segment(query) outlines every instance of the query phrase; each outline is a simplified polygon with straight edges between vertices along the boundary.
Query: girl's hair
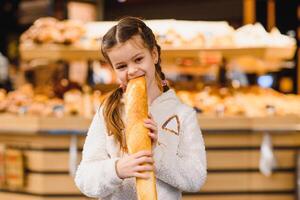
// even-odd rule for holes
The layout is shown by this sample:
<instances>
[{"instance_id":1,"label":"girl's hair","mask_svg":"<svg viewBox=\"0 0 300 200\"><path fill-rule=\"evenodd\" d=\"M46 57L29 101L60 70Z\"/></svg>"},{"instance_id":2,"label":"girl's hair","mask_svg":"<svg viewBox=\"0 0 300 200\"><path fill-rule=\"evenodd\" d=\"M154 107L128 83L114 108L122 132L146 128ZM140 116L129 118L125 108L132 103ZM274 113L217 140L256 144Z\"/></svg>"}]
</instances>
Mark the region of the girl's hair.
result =
<instances>
[{"instance_id":1,"label":"girl's hair","mask_svg":"<svg viewBox=\"0 0 300 200\"><path fill-rule=\"evenodd\" d=\"M164 92L170 88L166 84L162 84L165 80L165 76L161 68L161 60L160 58L161 50L160 46L156 43L155 37L151 29L141 20L137 18L133 17L125 17L119 21L117 25L113 26L104 36L102 40L101 50L104 57L108 63L112 66L111 62L108 56L107 52L116 45L124 43L130 39L134 36L140 36L144 44L147 49L152 52L156 47L158 54L158 61L155 65L155 76L159 89ZM124 133L125 126L121 118L122 108L121 104L121 100L123 93L123 89L120 87L109 94L106 98L103 103L103 113L105 122L109 135L114 135L115 138L119 143L124 151L126 148Z\"/></svg>"}]
</instances>

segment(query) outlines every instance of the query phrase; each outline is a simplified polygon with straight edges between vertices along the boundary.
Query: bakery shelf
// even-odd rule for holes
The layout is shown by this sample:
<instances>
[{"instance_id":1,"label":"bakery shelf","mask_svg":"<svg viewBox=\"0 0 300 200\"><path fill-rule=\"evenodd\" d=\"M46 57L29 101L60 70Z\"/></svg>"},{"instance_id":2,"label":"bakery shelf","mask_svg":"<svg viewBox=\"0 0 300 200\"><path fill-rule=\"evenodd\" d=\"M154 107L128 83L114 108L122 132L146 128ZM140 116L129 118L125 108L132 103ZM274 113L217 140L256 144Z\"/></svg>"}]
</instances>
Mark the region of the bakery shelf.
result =
<instances>
[{"instance_id":1,"label":"bakery shelf","mask_svg":"<svg viewBox=\"0 0 300 200\"><path fill-rule=\"evenodd\" d=\"M56 134L83 134L88 130L91 120L89 119L78 116L67 116L62 118L52 117L24 116L18 116L10 114L1 114L0 117L1 124L0 125L0 133L4 133L33 134L45 133ZM223 117L207 116L198 114L198 117L201 129L204 131L220 131L229 132L236 131L269 131L273 132L290 131L300 131L300 116L284 116L264 117L252 118L240 116L230 116Z\"/></svg>"},{"instance_id":2,"label":"bakery shelf","mask_svg":"<svg viewBox=\"0 0 300 200\"><path fill-rule=\"evenodd\" d=\"M180 66L164 64L163 67L164 67L163 71L169 74L176 74L193 75L202 75L211 74L215 74L218 72L218 68L215 64L215 66L204 65L190 66Z\"/></svg>"},{"instance_id":3,"label":"bakery shelf","mask_svg":"<svg viewBox=\"0 0 300 200\"><path fill-rule=\"evenodd\" d=\"M21 44L20 47L20 51L21 59L23 60L42 59L46 59L55 61L60 60L68 61L81 60L97 60L101 58L100 48L83 47L83 46L70 45L46 44L39 45L31 44Z\"/></svg>"},{"instance_id":4,"label":"bakery shelf","mask_svg":"<svg viewBox=\"0 0 300 200\"><path fill-rule=\"evenodd\" d=\"M217 52L221 53L224 58L229 59L238 57L243 56L253 56L258 58L267 59L277 59L281 60L288 59L292 59L295 53L296 49L296 47L249 47L245 48L209 48L187 49L180 49L168 48L163 50L162 52L162 56L166 58L173 57L173 58L180 57L198 57L200 56L202 52L208 53L212 52L213 53Z\"/></svg>"},{"instance_id":5,"label":"bakery shelf","mask_svg":"<svg viewBox=\"0 0 300 200\"><path fill-rule=\"evenodd\" d=\"M21 115L19 116L11 114L1 114L0 117L1 124L0 125L0 133L11 133L26 134L49 133L55 134L70 133L74 134L79 133L79 134L85 132L90 124L91 120L82 117L74 116L66 116L62 118L54 117L44 117L25 115Z\"/></svg>"},{"instance_id":6,"label":"bakery shelf","mask_svg":"<svg viewBox=\"0 0 300 200\"><path fill-rule=\"evenodd\" d=\"M191 49L173 48L162 48L162 59L175 59L179 57L194 57L198 58L203 53L214 53L216 52L221 53L224 58L229 59L236 57L243 56L253 56L258 58L269 59L274 59L281 60L294 58L293 57L295 53L296 47L250 47L248 48L195 48ZM25 60L37 59L39 58L53 60L64 60L68 61L77 60L96 60L101 58L100 48L96 47L86 47L77 45L66 46L68 45L48 44L43 44L39 45L35 44L20 44L20 54L22 59Z\"/></svg>"},{"instance_id":7,"label":"bakery shelf","mask_svg":"<svg viewBox=\"0 0 300 200\"><path fill-rule=\"evenodd\" d=\"M201 129L205 131L225 131L223 132L232 131L257 131L262 132L266 131L275 132L300 131L300 117L295 115L279 116L257 117L233 116L220 117L199 115L198 117Z\"/></svg>"}]
</instances>

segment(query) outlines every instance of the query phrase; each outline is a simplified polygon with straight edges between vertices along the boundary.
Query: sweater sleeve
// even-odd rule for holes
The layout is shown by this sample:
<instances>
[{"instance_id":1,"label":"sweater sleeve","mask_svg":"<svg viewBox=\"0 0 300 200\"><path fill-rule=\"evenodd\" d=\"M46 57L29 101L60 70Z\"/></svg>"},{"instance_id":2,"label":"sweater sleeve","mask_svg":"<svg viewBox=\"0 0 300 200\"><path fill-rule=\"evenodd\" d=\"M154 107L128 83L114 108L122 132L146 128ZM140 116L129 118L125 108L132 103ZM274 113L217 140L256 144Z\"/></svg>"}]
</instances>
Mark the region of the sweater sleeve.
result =
<instances>
[{"instance_id":1,"label":"sweater sleeve","mask_svg":"<svg viewBox=\"0 0 300 200\"><path fill-rule=\"evenodd\" d=\"M206 156L204 143L198 122L195 110L191 110L184 116L186 116L182 124L182 131L180 131L179 141L178 148L173 148L166 145L157 145L154 151L154 157L155 161L156 173L157 178L174 187L182 191L191 192L198 192L206 180L207 172Z\"/></svg>"},{"instance_id":2,"label":"sweater sleeve","mask_svg":"<svg viewBox=\"0 0 300 200\"><path fill-rule=\"evenodd\" d=\"M118 158L109 159L106 149L106 129L101 108L95 115L93 119L87 134L83 148L82 159L80 163L76 172L75 178L75 182L80 191L86 195L90 197L99 198L103 198L113 193L122 183L122 179L120 179L116 173L115 167L115 163Z\"/></svg>"}]
</instances>

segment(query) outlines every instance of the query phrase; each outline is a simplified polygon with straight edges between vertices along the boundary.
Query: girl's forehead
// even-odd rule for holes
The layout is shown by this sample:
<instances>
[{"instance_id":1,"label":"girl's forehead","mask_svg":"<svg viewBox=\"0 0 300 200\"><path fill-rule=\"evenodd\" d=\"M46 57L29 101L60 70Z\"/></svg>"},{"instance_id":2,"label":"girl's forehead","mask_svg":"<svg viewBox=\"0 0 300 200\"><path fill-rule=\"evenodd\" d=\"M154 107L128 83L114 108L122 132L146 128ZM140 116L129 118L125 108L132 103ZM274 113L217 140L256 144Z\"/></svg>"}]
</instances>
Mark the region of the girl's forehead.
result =
<instances>
[{"instance_id":1,"label":"girl's forehead","mask_svg":"<svg viewBox=\"0 0 300 200\"><path fill-rule=\"evenodd\" d=\"M143 40L140 37L134 36L133 37L126 41L122 43L119 43L108 51L108 55L113 64L124 61L125 60L130 59L137 54L140 53L144 52L148 50L144 44Z\"/></svg>"},{"instance_id":2,"label":"girl's forehead","mask_svg":"<svg viewBox=\"0 0 300 200\"><path fill-rule=\"evenodd\" d=\"M123 47L125 46L130 47L137 50L142 50L146 48L146 45L145 45L143 40L142 40L141 36L137 35L135 36L133 36L129 39L127 41L118 43L116 46L112 48L112 51L115 47L117 49L118 48Z\"/></svg>"}]
</instances>

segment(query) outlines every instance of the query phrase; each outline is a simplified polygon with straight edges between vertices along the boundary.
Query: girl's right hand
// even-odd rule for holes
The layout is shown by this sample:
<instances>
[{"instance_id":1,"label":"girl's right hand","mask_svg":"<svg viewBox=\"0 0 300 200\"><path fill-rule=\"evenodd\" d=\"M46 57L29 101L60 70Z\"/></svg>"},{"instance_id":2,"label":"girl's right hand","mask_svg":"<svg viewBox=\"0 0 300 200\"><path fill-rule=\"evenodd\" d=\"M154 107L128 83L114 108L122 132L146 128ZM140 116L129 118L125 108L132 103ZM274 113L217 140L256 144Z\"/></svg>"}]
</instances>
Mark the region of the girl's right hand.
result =
<instances>
[{"instance_id":1,"label":"girl's right hand","mask_svg":"<svg viewBox=\"0 0 300 200\"><path fill-rule=\"evenodd\" d=\"M119 159L116 163L116 171L118 175L121 179L135 177L146 179L150 178L150 174L148 173L141 173L147 171L152 171L154 170L154 166L153 164L154 162L151 151L140 151L136 153L131 155L124 156L124 157Z\"/></svg>"}]
</instances>

